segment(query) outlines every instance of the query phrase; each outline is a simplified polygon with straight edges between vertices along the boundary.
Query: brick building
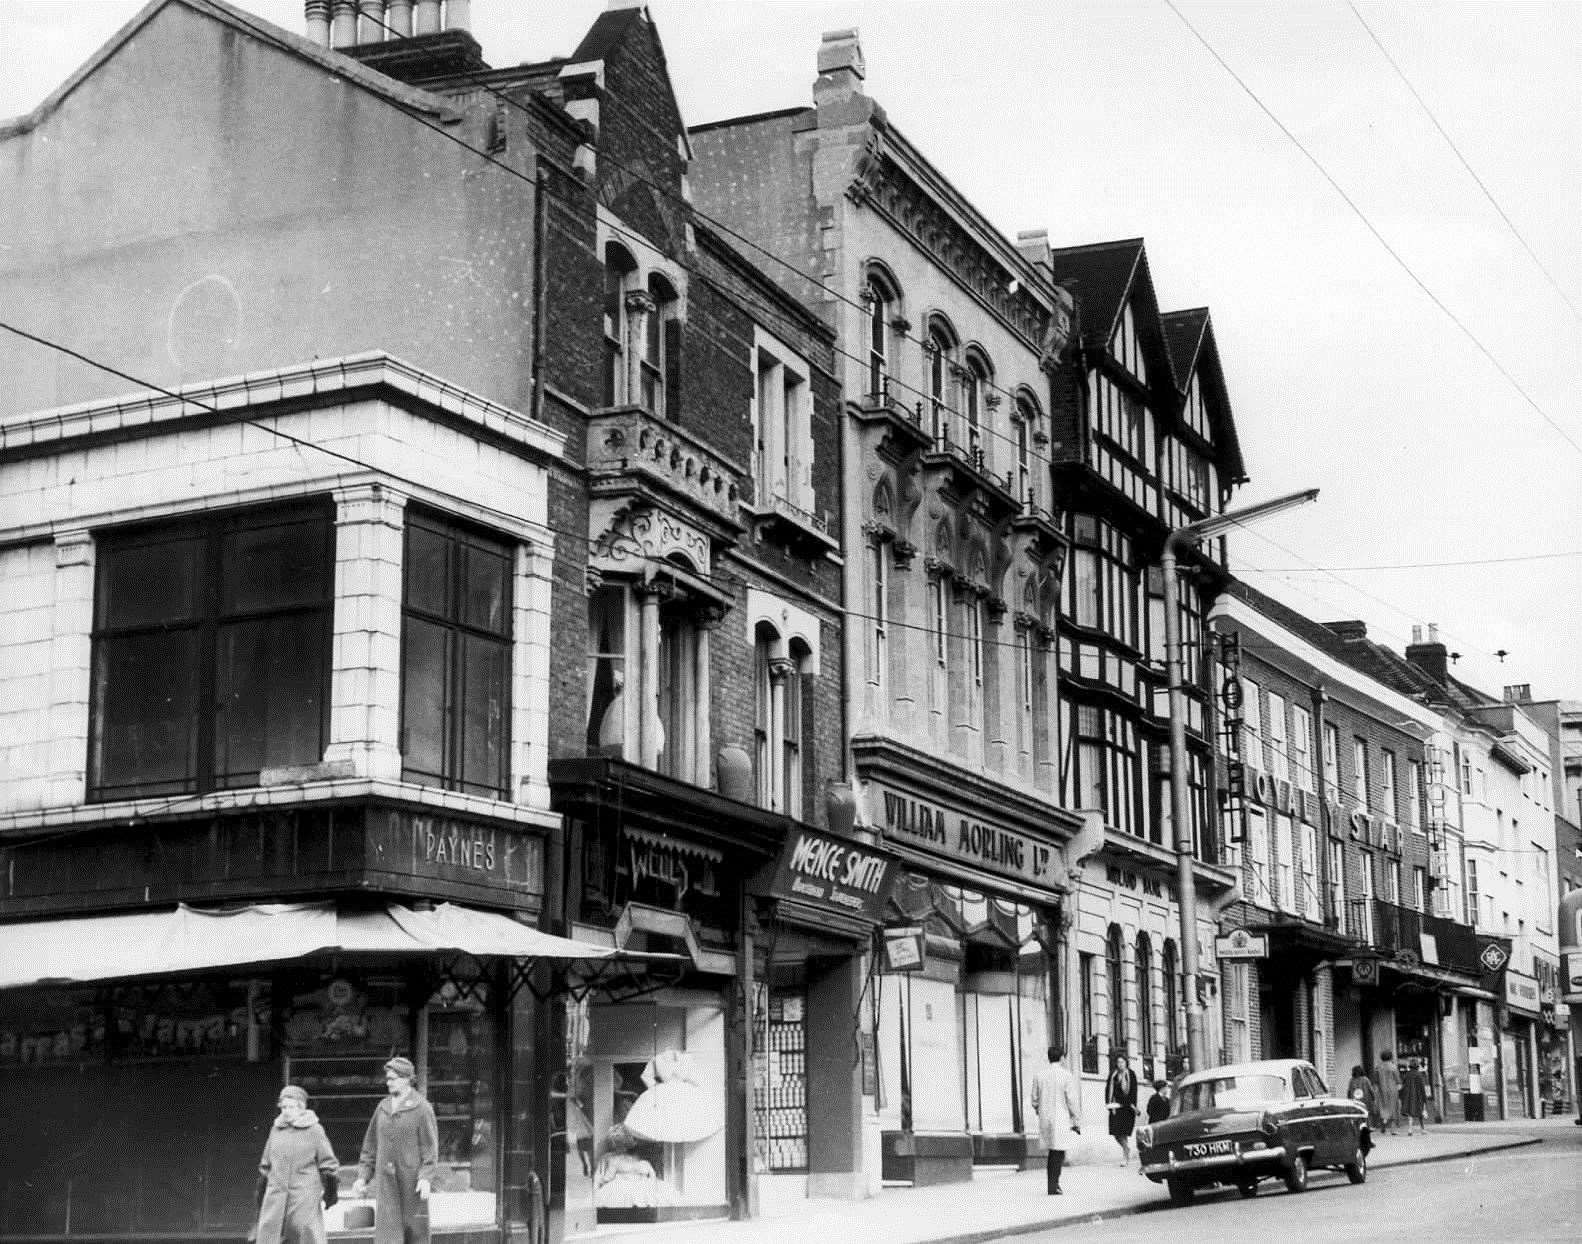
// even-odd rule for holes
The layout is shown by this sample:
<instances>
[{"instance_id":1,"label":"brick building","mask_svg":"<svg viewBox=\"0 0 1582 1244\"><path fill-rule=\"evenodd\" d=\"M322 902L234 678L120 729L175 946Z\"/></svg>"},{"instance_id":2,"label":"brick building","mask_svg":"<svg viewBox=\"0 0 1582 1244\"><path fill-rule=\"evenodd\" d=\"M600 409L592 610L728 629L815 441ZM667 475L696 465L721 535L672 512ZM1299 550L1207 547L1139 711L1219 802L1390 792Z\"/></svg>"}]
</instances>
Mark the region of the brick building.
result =
<instances>
[{"instance_id":1,"label":"brick building","mask_svg":"<svg viewBox=\"0 0 1582 1244\"><path fill-rule=\"evenodd\" d=\"M443 1121L432 1222L457 1240L752 1208L756 1172L777 1164L838 1182L860 1169L859 1068L849 1056L864 950L894 871L882 853L818 830L845 817L839 388L830 331L692 215L684 197L689 154L656 33L639 6L611 6L570 58L493 71L466 28L440 28L440 6L306 4L307 40L215 0L154 3L34 113L0 128L0 178L23 223L0 261L0 299L30 328L122 373L119 377L6 335L0 554L12 613L0 666L8 711L0 810L5 945L56 947L42 967L0 981L0 1058L43 1106L30 1166L4 1184L0 1235L86 1229L236 1238L270 1101L287 1079L312 1091L342 1160L353 1161L389 1053L410 1053ZM644 1194L592 1186L616 1122L656 1178ZM129 929L159 922L164 951L67 963L57 949ZM132 1158L82 1146L84 1116L108 1103L114 1135L153 1115ZM670 953L652 972L598 962L623 949ZM197 935L205 954L172 957L170 937L265 929L268 937ZM535 926L580 935L580 943L531 941ZM84 984L41 991L39 974Z\"/></svg>"}]
</instances>

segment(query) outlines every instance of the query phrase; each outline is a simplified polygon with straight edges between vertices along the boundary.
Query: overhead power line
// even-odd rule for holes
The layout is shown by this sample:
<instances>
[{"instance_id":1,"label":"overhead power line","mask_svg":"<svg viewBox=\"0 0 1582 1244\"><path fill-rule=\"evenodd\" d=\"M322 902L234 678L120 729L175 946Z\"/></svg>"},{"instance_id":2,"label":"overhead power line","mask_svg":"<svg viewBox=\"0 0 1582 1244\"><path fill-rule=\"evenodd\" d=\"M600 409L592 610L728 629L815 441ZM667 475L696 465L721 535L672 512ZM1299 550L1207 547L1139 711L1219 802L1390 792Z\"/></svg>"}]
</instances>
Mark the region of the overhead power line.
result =
<instances>
[{"instance_id":1,"label":"overhead power line","mask_svg":"<svg viewBox=\"0 0 1582 1244\"><path fill-rule=\"evenodd\" d=\"M1350 2L1349 7L1380 52L1417 102L1428 119L1452 151L1507 227L1554 290L1565 303L1575 318L1582 322L1582 313L1527 241L1508 214L1437 117L1424 98L1354 3Z\"/></svg>"},{"instance_id":2,"label":"overhead power line","mask_svg":"<svg viewBox=\"0 0 1582 1244\"><path fill-rule=\"evenodd\" d=\"M1582 444L1539 403L1460 317L1438 296L1405 260L1360 206L1314 154L1246 82L1172 0L1165 0L1166 4L1194 37L1263 113L1312 165L1387 253L1416 286L1456 327L1489 362L1519 396L1581 456Z\"/></svg>"}]
</instances>

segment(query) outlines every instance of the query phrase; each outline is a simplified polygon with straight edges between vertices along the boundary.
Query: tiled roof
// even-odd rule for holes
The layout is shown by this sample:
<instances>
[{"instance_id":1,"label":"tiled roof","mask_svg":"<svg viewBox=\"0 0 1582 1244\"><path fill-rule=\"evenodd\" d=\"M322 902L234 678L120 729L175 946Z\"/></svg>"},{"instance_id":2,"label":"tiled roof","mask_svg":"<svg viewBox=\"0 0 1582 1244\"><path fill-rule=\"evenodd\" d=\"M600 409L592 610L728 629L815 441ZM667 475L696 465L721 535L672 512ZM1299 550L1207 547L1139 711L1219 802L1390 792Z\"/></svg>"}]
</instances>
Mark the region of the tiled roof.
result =
<instances>
[{"instance_id":1,"label":"tiled roof","mask_svg":"<svg viewBox=\"0 0 1582 1244\"><path fill-rule=\"evenodd\" d=\"M1209 324L1209 312L1206 307L1166 313L1161 316L1166 342L1178 388L1184 388L1192 373Z\"/></svg>"}]
</instances>

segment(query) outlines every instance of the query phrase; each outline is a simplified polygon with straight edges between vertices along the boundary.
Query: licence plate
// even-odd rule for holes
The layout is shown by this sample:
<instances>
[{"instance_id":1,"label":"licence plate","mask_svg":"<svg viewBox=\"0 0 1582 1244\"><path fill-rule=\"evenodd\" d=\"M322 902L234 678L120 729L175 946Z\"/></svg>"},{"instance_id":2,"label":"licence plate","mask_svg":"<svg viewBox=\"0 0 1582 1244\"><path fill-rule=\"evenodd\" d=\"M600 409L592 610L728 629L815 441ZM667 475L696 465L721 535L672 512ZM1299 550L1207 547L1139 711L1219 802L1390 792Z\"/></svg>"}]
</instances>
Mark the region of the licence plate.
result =
<instances>
[{"instance_id":1,"label":"licence plate","mask_svg":"<svg viewBox=\"0 0 1582 1244\"><path fill-rule=\"evenodd\" d=\"M1227 1138L1213 1141L1188 1143L1182 1145L1182 1150L1187 1158L1198 1158L1228 1153L1232 1152L1233 1142Z\"/></svg>"}]
</instances>

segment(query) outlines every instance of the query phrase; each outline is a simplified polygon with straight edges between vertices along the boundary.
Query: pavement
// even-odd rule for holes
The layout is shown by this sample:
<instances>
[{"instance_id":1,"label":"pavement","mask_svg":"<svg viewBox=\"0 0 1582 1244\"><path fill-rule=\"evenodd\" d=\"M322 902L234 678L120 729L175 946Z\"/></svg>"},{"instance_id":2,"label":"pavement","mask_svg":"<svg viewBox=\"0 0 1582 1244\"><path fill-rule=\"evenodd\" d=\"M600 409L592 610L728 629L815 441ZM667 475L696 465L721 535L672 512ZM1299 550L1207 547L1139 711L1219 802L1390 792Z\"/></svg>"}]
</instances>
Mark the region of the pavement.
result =
<instances>
[{"instance_id":1,"label":"pavement","mask_svg":"<svg viewBox=\"0 0 1582 1244\"><path fill-rule=\"evenodd\" d=\"M1139 1175L1135 1160L1123 1167L1117 1157L1113 1164L1067 1164L1062 1179L1064 1194L1056 1199L1046 1194L1044 1170L981 1169L970 1182L921 1188L887 1187L876 1197L859 1201L812 1198L768 1201L757 1219L741 1222L715 1221L600 1228L596 1238L627 1244L970 1244L1080 1223L1111 1219L1158 1207L1168 1199L1164 1187ZM1574 1115L1543 1119L1431 1125L1425 1134L1379 1136L1370 1157L1370 1171L1455 1159L1542 1143L1548 1133L1571 1140L1576 1134ZM1339 1172L1315 1172L1313 1181L1345 1179Z\"/></svg>"}]
</instances>

